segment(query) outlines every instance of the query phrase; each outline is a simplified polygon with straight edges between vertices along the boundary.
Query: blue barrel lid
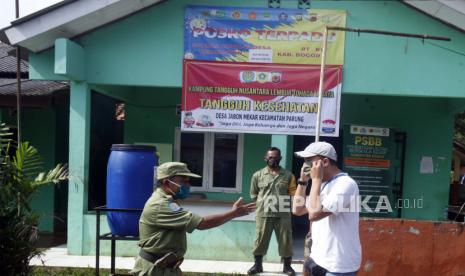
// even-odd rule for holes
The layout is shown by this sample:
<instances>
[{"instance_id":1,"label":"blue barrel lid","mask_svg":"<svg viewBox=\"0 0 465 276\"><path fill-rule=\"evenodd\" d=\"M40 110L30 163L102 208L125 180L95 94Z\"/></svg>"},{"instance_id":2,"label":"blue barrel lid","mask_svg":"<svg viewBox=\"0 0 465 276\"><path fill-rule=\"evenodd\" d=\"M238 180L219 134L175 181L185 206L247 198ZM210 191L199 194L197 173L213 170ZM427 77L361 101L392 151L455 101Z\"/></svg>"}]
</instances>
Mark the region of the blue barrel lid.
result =
<instances>
[{"instance_id":1,"label":"blue barrel lid","mask_svg":"<svg viewBox=\"0 0 465 276\"><path fill-rule=\"evenodd\" d=\"M111 150L114 151L151 151L155 152L156 151L156 147L155 146L143 145L125 144L113 144Z\"/></svg>"}]
</instances>

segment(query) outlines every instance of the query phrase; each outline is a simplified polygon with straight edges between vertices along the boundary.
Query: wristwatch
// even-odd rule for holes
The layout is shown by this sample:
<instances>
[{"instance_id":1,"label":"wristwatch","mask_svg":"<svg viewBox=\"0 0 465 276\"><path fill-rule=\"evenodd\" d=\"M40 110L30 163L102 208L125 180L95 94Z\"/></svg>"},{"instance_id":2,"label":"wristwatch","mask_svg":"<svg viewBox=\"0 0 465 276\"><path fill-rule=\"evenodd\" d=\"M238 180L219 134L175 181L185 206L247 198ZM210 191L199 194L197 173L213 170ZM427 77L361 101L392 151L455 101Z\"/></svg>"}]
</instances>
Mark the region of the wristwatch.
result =
<instances>
[{"instance_id":1,"label":"wristwatch","mask_svg":"<svg viewBox=\"0 0 465 276\"><path fill-rule=\"evenodd\" d=\"M298 186L299 185L307 186L308 182L309 181L303 181L299 178L297 182Z\"/></svg>"}]
</instances>

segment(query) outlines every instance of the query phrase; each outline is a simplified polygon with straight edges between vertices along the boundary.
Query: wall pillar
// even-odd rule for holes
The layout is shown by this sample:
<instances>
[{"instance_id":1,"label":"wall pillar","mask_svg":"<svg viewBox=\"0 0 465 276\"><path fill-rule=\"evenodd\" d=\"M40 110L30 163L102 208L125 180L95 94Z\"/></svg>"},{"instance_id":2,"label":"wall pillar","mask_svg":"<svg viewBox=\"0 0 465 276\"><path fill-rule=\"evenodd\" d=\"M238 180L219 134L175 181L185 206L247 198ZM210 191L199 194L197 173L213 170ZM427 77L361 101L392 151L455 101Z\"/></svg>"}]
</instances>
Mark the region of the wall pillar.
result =
<instances>
[{"instance_id":1,"label":"wall pillar","mask_svg":"<svg viewBox=\"0 0 465 276\"><path fill-rule=\"evenodd\" d=\"M69 253L81 255L83 252L84 228L84 214L87 209L87 199L88 171L90 140L90 122L91 92L89 87L86 82L71 81L70 101L69 136L69 172L70 176L69 181L68 204L68 221L67 244Z\"/></svg>"},{"instance_id":2,"label":"wall pillar","mask_svg":"<svg viewBox=\"0 0 465 276\"><path fill-rule=\"evenodd\" d=\"M289 169L287 170L292 170L293 147L293 140L292 136L288 135L272 135L271 140L271 146L278 147L281 151L282 159L280 165L284 168Z\"/></svg>"}]
</instances>

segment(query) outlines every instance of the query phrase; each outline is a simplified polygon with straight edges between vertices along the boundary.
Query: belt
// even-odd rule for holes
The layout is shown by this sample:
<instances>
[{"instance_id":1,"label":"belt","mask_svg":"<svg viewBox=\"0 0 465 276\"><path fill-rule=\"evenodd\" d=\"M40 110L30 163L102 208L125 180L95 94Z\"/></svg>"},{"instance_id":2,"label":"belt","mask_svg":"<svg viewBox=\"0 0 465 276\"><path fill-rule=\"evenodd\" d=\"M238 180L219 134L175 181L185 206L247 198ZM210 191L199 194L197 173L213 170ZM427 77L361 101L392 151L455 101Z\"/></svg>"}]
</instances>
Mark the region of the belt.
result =
<instances>
[{"instance_id":1,"label":"belt","mask_svg":"<svg viewBox=\"0 0 465 276\"><path fill-rule=\"evenodd\" d=\"M155 254L150 253L145 251L146 250L141 249L139 252L139 256L146 260L147 261L152 262L150 263L155 263L156 261L162 257L163 257L163 255Z\"/></svg>"},{"instance_id":2,"label":"belt","mask_svg":"<svg viewBox=\"0 0 465 276\"><path fill-rule=\"evenodd\" d=\"M162 254L164 255L150 253L142 249L139 252L139 256L149 262L154 263L155 267L164 268L168 268L175 269L179 267L183 261L183 258L178 259L175 254L170 253Z\"/></svg>"}]
</instances>

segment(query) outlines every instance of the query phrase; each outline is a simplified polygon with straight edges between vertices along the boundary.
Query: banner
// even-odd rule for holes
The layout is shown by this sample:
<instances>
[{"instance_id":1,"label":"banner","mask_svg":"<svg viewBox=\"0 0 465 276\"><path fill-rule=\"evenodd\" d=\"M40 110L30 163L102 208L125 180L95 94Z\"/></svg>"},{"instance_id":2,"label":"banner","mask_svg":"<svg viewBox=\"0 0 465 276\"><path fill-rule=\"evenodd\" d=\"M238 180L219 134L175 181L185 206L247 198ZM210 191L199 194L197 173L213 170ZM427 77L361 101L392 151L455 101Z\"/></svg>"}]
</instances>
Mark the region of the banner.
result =
<instances>
[{"instance_id":1,"label":"banner","mask_svg":"<svg viewBox=\"0 0 465 276\"><path fill-rule=\"evenodd\" d=\"M300 135L314 135L317 109L318 105L318 91L320 71L320 66L314 65L267 64L251 63L232 63L207 61L185 60L183 66L183 79L181 129L185 131L206 131L238 133L258 133ZM338 136L339 130L339 117L342 76L342 66L328 66L325 72L325 84L323 96L321 122L321 136Z\"/></svg>"},{"instance_id":2,"label":"banner","mask_svg":"<svg viewBox=\"0 0 465 276\"><path fill-rule=\"evenodd\" d=\"M320 64L322 47L323 33L325 25L345 27L346 21L346 11L335 10L299 9L283 9L224 7L188 6L185 13L184 51L186 59L238 62L251 62L297 64ZM327 65L343 65L345 32L330 31L328 36L327 57Z\"/></svg>"}]
</instances>

